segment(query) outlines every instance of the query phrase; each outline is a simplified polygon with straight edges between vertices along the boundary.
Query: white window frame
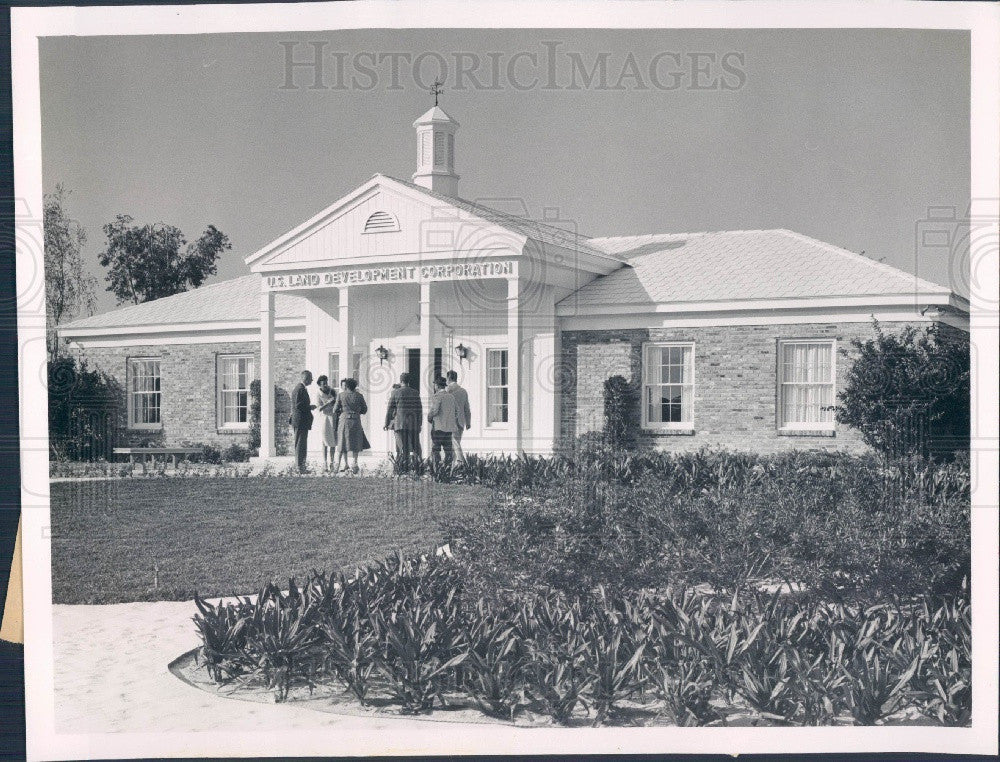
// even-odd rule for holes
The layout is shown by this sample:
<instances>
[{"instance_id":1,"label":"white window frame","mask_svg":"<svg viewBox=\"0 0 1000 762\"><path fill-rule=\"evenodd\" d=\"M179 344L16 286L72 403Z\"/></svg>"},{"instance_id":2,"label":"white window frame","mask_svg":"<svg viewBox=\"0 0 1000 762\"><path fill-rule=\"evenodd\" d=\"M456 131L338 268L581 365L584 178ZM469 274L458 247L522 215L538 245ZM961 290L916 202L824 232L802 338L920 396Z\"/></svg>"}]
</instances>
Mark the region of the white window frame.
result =
<instances>
[{"instance_id":1,"label":"white window frame","mask_svg":"<svg viewBox=\"0 0 1000 762\"><path fill-rule=\"evenodd\" d=\"M329 350L327 353L327 370L328 382L331 388L338 392L341 378L339 364L340 354L338 350ZM359 350L352 350L351 356L352 372L352 377L360 383L361 377L362 365L364 361L364 353ZM334 370L334 362L336 362L336 370Z\"/></svg>"},{"instance_id":2,"label":"white window frame","mask_svg":"<svg viewBox=\"0 0 1000 762\"><path fill-rule=\"evenodd\" d=\"M674 430L691 431L695 426L696 359L695 341L654 341L642 343L641 372L641 427L645 430L655 431ZM662 384L652 382L650 375L652 367L649 361L651 351L670 348L682 348L690 350L690 381L685 380L679 385L684 386L690 386L690 395L691 401L689 419L675 422L654 422L649 420L647 396L647 389L654 386L661 386Z\"/></svg>"},{"instance_id":3,"label":"white window frame","mask_svg":"<svg viewBox=\"0 0 1000 762\"><path fill-rule=\"evenodd\" d=\"M251 354L242 353L238 354L218 354L216 360L216 388L217 426L220 431L248 431L250 426L250 385L256 377L256 358ZM224 392L235 392L244 391L239 389L223 390L223 380L224 372L223 367L226 361L248 360L250 364L248 368L247 377L248 381L246 390L247 398L247 420L243 422L225 422L225 407Z\"/></svg>"},{"instance_id":4,"label":"white window frame","mask_svg":"<svg viewBox=\"0 0 1000 762\"><path fill-rule=\"evenodd\" d=\"M518 414L510 410L510 390L512 384L510 358L510 349L506 344L483 345L484 356L483 389L483 406L484 428L489 430L510 429L512 414ZM507 382L505 386L490 386L490 356L491 352L507 352ZM491 421L490 388L504 388L508 389L507 404L507 421Z\"/></svg>"},{"instance_id":5,"label":"white window frame","mask_svg":"<svg viewBox=\"0 0 1000 762\"><path fill-rule=\"evenodd\" d=\"M836 426L835 417L831 411L830 421L803 422L785 422L784 417L786 387L799 383L811 385L828 384L831 388L831 405L836 405L837 353L836 339L824 337L812 338L779 339L777 347L776 380L776 422L778 430L782 432L813 431L834 431ZM830 346L830 380L826 382L784 382L784 358L786 347L799 344L817 344Z\"/></svg>"},{"instance_id":6,"label":"white window frame","mask_svg":"<svg viewBox=\"0 0 1000 762\"><path fill-rule=\"evenodd\" d=\"M163 429L163 390L162 361L160 357L144 357L128 357L127 362L126 374L127 392L127 412L128 426L129 430L152 431L158 431ZM134 368L136 363L155 362L157 366L157 376L159 380L159 389L154 393L159 395L159 422L137 422L135 418L136 410L134 402L134 395L139 393L148 394L153 394L154 392L139 392L134 389L136 374Z\"/></svg>"}]
</instances>

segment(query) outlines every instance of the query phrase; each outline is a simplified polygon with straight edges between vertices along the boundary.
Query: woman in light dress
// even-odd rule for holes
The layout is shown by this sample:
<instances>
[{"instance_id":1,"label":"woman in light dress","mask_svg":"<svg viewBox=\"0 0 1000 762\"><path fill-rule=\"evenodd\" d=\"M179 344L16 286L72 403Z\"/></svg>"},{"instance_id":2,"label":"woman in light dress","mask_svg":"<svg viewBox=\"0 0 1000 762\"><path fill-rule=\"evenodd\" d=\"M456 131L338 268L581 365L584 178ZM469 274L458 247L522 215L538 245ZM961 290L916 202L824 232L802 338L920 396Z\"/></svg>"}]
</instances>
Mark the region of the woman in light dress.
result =
<instances>
[{"instance_id":1,"label":"woman in light dress","mask_svg":"<svg viewBox=\"0 0 1000 762\"><path fill-rule=\"evenodd\" d=\"M319 391L318 400L318 411L323 414L323 429L322 427L324 467L330 469L334 466L332 459L334 455L336 446L336 435L337 429L335 415L335 407L337 396L336 392L328 384L328 376L322 375L317 380L317 386Z\"/></svg>"},{"instance_id":2,"label":"woman in light dress","mask_svg":"<svg viewBox=\"0 0 1000 762\"><path fill-rule=\"evenodd\" d=\"M344 380L347 389L337 396L335 412L339 417L336 442L337 446L334 461L338 468L341 458L350 458L350 469L353 474L359 473L358 460L359 451L371 448L362 426L361 416L367 413L367 404L362 394L357 391L357 381L351 377Z\"/></svg>"}]
</instances>

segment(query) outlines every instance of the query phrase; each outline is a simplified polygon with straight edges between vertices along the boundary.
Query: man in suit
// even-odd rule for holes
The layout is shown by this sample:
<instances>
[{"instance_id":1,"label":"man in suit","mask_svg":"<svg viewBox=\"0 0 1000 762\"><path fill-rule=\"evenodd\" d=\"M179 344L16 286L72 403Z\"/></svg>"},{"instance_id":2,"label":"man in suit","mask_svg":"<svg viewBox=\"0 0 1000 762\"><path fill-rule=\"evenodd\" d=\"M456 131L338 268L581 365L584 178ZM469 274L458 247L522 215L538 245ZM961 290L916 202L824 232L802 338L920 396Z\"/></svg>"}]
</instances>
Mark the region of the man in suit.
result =
<instances>
[{"instance_id":1,"label":"man in suit","mask_svg":"<svg viewBox=\"0 0 1000 762\"><path fill-rule=\"evenodd\" d=\"M408 372L400 375L400 383L392 389L386 411L384 429L394 431L397 457L400 461L408 461L411 453L421 458L420 432L422 427L422 405L419 393L410 384L410 378Z\"/></svg>"},{"instance_id":2,"label":"man in suit","mask_svg":"<svg viewBox=\"0 0 1000 762\"><path fill-rule=\"evenodd\" d=\"M450 370L447 374L447 391L454 396L456 409L456 429L452 434L452 438L455 452L460 463L464 465L466 461L461 444L463 432L471 427L471 411L467 391L458 384L458 376L456 371Z\"/></svg>"},{"instance_id":3,"label":"man in suit","mask_svg":"<svg viewBox=\"0 0 1000 762\"><path fill-rule=\"evenodd\" d=\"M294 431L294 444L297 466L300 473L306 473L306 458L308 433L313 423L313 415L312 411L317 406L311 403L310 396L306 388L312 383L313 378L310 371L304 370L301 375L301 380L295 387L292 394L292 412L289 421Z\"/></svg>"},{"instance_id":4,"label":"man in suit","mask_svg":"<svg viewBox=\"0 0 1000 762\"><path fill-rule=\"evenodd\" d=\"M458 427L455 401L455 397L446 390L446 379L438 376L434 381L434 393L431 401L428 419L432 426L431 436L432 446L432 457L436 463L439 459L439 453L443 448L445 457L444 464L446 468L451 466L453 462L453 434Z\"/></svg>"}]
</instances>

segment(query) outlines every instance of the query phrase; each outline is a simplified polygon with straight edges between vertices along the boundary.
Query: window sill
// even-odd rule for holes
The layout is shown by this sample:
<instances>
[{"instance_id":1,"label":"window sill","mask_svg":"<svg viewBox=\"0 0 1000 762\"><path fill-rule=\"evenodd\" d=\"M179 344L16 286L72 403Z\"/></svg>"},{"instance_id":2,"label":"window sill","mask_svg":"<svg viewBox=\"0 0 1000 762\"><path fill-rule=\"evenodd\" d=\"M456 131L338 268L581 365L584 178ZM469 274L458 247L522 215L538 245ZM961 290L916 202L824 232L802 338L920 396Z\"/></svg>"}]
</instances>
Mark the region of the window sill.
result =
<instances>
[{"instance_id":1,"label":"window sill","mask_svg":"<svg viewBox=\"0 0 1000 762\"><path fill-rule=\"evenodd\" d=\"M777 432L778 436L791 437L820 437L833 438L836 434L835 430L829 429L779 429Z\"/></svg>"},{"instance_id":2,"label":"window sill","mask_svg":"<svg viewBox=\"0 0 1000 762\"><path fill-rule=\"evenodd\" d=\"M217 433L221 435L225 435L229 434L240 435L240 434L244 435L249 433L249 428L241 428L221 427L217 429Z\"/></svg>"},{"instance_id":3,"label":"window sill","mask_svg":"<svg viewBox=\"0 0 1000 762\"><path fill-rule=\"evenodd\" d=\"M643 429L640 434L644 436L655 437L691 436L696 434L695 428L678 428L676 429Z\"/></svg>"},{"instance_id":4,"label":"window sill","mask_svg":"<svg viewBox=\"0 0 1000 762\"><path fill-rule=\"evenodd\" d=\"M139 426L131 425L127 427L127 430L132 432L147 433L155 433L162 432L163 428L162 425L158 426Z\"/></svg>"}]
</instances>

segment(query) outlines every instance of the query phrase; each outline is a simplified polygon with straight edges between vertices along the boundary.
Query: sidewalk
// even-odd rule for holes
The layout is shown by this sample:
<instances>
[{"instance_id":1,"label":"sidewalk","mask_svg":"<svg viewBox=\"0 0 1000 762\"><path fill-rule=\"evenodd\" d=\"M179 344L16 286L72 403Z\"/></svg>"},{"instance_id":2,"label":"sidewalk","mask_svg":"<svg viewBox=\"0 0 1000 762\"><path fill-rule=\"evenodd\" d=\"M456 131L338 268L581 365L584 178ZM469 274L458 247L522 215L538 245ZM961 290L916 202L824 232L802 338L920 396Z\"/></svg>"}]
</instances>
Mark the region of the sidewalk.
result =
<instances>
[{"instance_id":1,"label":"sidewalk","mask_svg":"<svg viewBox=\"0 0 1000 762\"><path fill-rule=\"evenodd\" d=\"M259 731L263 728L286 730L302 728L343 730L371 737L379 731L406 732L428 732L427 721L390 717L363 717L332 714L286 704L263 704L216 696L189 685L170 673L167 664L199 644L192 617L196 611L193 602L156 602L97 606L79 605L53 605L54 690L56 730L61 733L132 733L210 731Z\"/></svg>"}]
</instances>

